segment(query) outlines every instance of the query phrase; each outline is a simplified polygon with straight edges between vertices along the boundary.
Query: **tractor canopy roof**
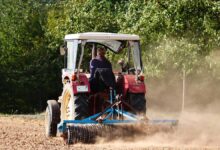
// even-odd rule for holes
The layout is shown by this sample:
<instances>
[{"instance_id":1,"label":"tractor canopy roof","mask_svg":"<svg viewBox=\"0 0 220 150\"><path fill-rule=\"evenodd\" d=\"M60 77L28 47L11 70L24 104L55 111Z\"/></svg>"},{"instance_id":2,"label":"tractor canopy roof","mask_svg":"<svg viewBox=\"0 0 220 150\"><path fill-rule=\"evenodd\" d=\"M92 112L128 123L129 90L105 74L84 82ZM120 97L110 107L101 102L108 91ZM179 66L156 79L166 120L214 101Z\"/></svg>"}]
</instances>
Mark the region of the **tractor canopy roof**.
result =
<instances>
[{"instance_id":1,"label":"tractor canopy roof","mask_svg":"<svg viewBox=\"0 0 220 150\"><path fill-rule=\"evenodd\" d=\"M140 39L138 35L126 34L113 33L95 32L87 32L85 33L69 34L65 36L65 40L67 48L67 59L67 68L70 69L74 70L75 69L78 56L80 54L79 60L79 64L81 64L82 59L84 52L84 47L88 44L87 50L91 50L92 54L94 54L97 47L95 46L100 46L100 45L105 47L109 49L106 50L109 50L117 54L125 54L126 56L127 58L126 51L127 53L130 61L130 57L133 57L133 60L136 70L138 69L141 70L142 68L141 56L140 47ZM79 54L78 51L82 51ZM120 53L122 52L122 51L126 53ZM132 54L132 56L129 55Z\"/></svg>"},{"instance_id":2,"label":"tractor canopy roof","mask_svg":"<svg viewBox=\"0 0 220 150\"><path fill-rule=\"evenodd\" d=\"M97 32L87 32L85 33L69 34L65 36L65 40L74 40L78 39L83 40L132 40L132 41L136 40L140 40L140 39L138 35L131 34L127 34L113 33Z\"/></svg>"},{"instance_id":3,"label":"tractor canopy roof","mask_svg":"<svg viewBox=\"0 0 220 150\"><path fill-rule=\"evenodd\" d=\"M97 32L87 32L85 33L69 34L65 36L65 41L70 41L68 42L74 41L78 41L85 40L87 44L88 43L94 43L102 45L110 49L111 50L116 53L120 52L121 49L122 51L122 47L125 47L127 41L134 42L139 42L140 39L138 35L126 34L113 33Z\"/></svg>"}]
</instances>

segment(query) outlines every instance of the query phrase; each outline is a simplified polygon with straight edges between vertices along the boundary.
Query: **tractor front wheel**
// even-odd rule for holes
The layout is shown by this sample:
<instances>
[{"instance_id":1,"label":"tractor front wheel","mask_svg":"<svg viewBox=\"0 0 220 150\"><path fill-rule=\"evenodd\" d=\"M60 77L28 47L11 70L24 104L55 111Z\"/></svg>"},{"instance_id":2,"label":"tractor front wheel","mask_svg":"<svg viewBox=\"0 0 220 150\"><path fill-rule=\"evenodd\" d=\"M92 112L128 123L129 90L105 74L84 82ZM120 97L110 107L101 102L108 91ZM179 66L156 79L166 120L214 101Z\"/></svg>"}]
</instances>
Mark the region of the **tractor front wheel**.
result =
<instances>
[{"instance_id":1,"label":"tractor front wheel","mask_svg":"<svg viewBox=\"0 0 220 150\"><path fill-rule=\"evenodd\" d=\"M45 118L45 128L46 136L49 137L55 137L57 133L57 125L60 121L60 110L58 102L55 100L49 100L47 101L48 105L46 109Z\"/></svg>"}]
</instances>

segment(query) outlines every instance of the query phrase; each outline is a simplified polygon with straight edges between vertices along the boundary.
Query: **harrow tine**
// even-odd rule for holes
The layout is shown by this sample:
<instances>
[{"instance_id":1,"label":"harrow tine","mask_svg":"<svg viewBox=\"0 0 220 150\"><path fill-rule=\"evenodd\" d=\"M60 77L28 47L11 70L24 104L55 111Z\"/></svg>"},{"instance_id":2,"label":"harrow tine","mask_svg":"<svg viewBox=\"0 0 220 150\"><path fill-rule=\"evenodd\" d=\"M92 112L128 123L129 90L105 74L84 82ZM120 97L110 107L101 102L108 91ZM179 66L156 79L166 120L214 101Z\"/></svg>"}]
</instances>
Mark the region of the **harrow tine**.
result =
<instances>
[{"instance_id":1,"label":"harrow tine","mask_svg":"<svg viewBox=\"0 0 220 150\"><path fill-rule=\"evenodd\" d=\"M66 142L69 146L69 144L73 144L73 139L72 138L73 134L71 128L69 126L67 129L67 137Z\"/></svg>"}]
</instances>

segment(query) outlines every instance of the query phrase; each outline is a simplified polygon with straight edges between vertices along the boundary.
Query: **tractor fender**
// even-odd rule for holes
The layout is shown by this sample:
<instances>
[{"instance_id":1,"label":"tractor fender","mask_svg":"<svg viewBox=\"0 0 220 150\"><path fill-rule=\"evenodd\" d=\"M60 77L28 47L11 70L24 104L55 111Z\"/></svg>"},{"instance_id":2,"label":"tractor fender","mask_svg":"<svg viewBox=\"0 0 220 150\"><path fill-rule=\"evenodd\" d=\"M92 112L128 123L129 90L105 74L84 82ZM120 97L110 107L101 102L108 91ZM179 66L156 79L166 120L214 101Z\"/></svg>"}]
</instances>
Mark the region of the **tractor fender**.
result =
<instances>
[{"instance_id":1,"label":"tractor fender","mask_svg":"<svg viewBox=\"0 0 220 150\"><path fill-rule=\"evenodd\" d=\"M54 123L59 123L60 121L60 107L57 101L55 100L48 100L47 102L49 110L50 110L52 117L50 118L52 118L51 122Z\"/></svg>"},{"instance_id":2,"label":"tractor fender","mask_svg":"<svg viewBox=\"0 0 220 150\"><path fill-rule=\"evenodd\" d=\"M132 93L146 93L146 87L144 82L138 81L136 79L135 75L124 75L124 95L128 94L127 93L127 92Z\"/></svg>"},{"instance_id":3,"label":"tractor fender","mask_svg":"<svg viewBox=\"0 0 220 150\"><path fill-rule=\"evenodd\" d=\"M73 81L72 82L72 86L74 95L82 93L90 93L90 85L89 80L85 74L79 74L79 78L77 80Z\"/></svg>"}]
</instances>

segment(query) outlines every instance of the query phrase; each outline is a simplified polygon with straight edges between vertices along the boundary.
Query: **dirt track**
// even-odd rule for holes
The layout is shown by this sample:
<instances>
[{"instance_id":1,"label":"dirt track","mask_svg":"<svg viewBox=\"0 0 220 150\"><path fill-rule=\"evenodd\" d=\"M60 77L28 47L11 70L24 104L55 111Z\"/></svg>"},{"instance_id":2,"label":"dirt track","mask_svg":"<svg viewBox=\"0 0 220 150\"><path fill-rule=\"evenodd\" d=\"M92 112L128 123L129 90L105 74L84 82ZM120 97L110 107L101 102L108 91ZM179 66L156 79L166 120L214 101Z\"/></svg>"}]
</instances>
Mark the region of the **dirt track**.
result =
<instances>
[{"instance_id":1,"label":"dirt track","mask_svg":"<svg viewBox=\"0 0 220 150\"><path fill-rule=\"evenodd\" d=\"M50 150L51 149L83 149L95 150L100 149L108 150L111 149L137 149L156 150L161 149L159 150L186 149L220 149L219 144L219 134L217 133L210 136L217 136L212 138L206 137L205 141L203 136L201 139L199 138L196 143L194 138L192 139L186 136L180 138L178 134L182 134L188 131L186 130L181 133L163 134L154 135L153 137L148 137L140 139L135 139L131 141L125 141L122 139L118 139L114 141L109 142L105 142L101 139L95 144L79 144L68 146L64 144L63 138L57 137L52 139L44 137L44 120L43 115L31 115L26 116L22 115L23 116L0 116L0 149L44 149ZM213 132L207 132L207 134L211 134ZM197 136L197 134L193 134L193 136ZM194 140L195 141L191 143L189 142ZM185 144L180 142L185 142ZM198 145L195 144L198 142Z\"/></svg>"}]
</instances>

